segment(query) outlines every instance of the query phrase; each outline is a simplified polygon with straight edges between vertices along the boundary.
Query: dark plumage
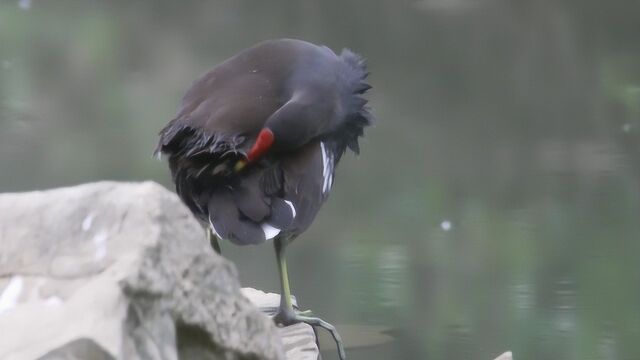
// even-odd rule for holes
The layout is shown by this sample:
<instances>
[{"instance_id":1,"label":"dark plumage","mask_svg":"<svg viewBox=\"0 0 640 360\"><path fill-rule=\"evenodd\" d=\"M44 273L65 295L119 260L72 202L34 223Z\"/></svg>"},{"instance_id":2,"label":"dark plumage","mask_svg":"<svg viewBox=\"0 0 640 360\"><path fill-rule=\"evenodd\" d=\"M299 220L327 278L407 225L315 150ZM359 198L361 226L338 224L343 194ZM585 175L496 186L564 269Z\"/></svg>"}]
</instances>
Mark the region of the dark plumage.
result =
<instances>
[{"instance_id":1,"label":"dark plumage","mask_svg":"<svg viewBox=\"0 0 640 360\"><path fill-rule=\"evenodd\" d=\"M289 242L308 228L331 190L335 168L347 148L359 153L358 138L363 135L363 128L371 124L371 116L366 106L367 102L362 96L370 87L365 81L367 74L363 59L345 48L339 56L328 48L297 40L283 39L263 42L237 54L196 80L184 97L177 116L161 131L156 153L167 155L177 193L199 220L208 225L213 247L219 252L218 237L241 245L258 244L273 238L281 277L282 291L280 310L275 317L276 322L286 325L301 321L330 330L338 346L340 357L344 359L344 348L334 327L320 319L295 313L291 303L284 251Z\"/></svg>"},{"instance_id":2,"label":"dark plumage","mask_svg":"<svg viewBox=\"0 0 640 360\"><path fill-rule=\"evenodd\" d=\"M329 191L325 177L332 181L333 171L347 147L358 153L358 138L372 119L361 95L371 87L364 82L367 75L363 59L346 49L338 56L328 48L297 40L271 40L259 44L239 53L196 80L184 97L178 114L160 133L160 140L156 152L167 155L178 194L199 219L212 224L218 235L239 244L256 244L267 240L260 228L262 223L281 228L283 237L290 239L304 231L312 221ZM267 125L275 134L274 147L258 162L237 173L233 171L234 163L247 155L259 132ZM294 219L291 208L282 206L282 200L289 200L297 213ZM330 170L324 167L330 157ZM325 148L324 162L321 147Z\"/></svg>"}]
</instances>

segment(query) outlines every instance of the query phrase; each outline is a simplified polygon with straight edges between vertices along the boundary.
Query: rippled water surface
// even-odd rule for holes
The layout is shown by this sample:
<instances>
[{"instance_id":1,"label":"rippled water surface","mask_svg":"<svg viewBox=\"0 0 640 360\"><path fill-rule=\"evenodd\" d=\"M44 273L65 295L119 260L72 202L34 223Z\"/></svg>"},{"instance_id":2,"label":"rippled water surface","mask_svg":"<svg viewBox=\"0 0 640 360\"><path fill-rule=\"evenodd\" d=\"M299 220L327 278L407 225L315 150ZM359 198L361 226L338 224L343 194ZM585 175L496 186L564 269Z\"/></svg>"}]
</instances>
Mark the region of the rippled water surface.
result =
<instances>
[{"instance_id":1,"label":"rippled water surface","mask_svg":"<svg viewBox=\"0 0 640 360\"><path fill-rule=\"evenodd\" d=\"M348 46L368 58L373 88L370 99L379 122L367 132L360 157L347 155L341 162L332 196L310 230L293 244L288 254L292 286L301 304L340 326L352 359L491 359L509 349L517 359L640 359L640 143L640 2L631 1L562 0L558 1L468 0L378 1L245 1L225 2L187 1L4 1L0 2L0 191L18 191L105 179L128 180L153 179L171 187L166 165L151 158L158 130L171 118L183 93L195 77L246 46L271 37L298 37L339 49ZM223 243L224 254L236 262L244 284L272 291L278 290L276 266L271 245L239 249ZM325 358L336 356L328 342Z\"/></svg>"}]
</instances>

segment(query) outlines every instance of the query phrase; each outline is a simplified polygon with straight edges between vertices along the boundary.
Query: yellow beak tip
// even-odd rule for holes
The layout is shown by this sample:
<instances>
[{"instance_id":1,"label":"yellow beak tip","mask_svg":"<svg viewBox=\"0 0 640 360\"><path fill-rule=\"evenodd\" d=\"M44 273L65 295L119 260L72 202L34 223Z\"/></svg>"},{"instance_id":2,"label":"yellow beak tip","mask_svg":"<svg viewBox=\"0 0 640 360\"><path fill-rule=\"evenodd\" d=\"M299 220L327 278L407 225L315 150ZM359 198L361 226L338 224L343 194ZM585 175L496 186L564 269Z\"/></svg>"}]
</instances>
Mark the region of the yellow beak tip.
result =
<instances>
[{"instance_id":1,"label":"yellow beak tip","mask_svg":"<svg viewBox=\"0 0 640 360\"><path fill-rule=\"evenodd\" d=\"M234 167L234 171L237 172L241 171L246 165L247 164L246 160L238 160L235 165Z\"/></svg>"}]
</instances>

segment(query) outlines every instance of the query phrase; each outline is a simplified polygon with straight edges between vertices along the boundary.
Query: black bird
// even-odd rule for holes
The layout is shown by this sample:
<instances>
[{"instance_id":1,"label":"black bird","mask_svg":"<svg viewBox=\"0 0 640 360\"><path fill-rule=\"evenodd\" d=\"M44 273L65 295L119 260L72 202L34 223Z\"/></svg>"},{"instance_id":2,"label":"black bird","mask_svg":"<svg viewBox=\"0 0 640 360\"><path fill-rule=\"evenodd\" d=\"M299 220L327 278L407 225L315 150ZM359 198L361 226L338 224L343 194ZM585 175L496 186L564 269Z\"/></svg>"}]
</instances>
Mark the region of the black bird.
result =
<instances>
[{"instance_id":1,"label":"black bird","mask_svg":"<svg viewBox=\"0 0 640 360\"><path fill-rule=\"evenodd\" d=\"M344 350L339 336L332 325L318 318L295 312L292 306L285 257L285 247L308 228L332 188L336 166L347 148L359 153L358 138L363 135L363 128L371 124L372 118L363 95L370 87L365 81L368 73L363 59L346 48L338 55L327 47L291 39L279 39L262 42L235 55L196 80L184 97L177 115L161 131L156 153L168 156L169 165L177 193L199 220L206 224L212 246L220 253L218 239L228 240L238 245L259 244L273 238L280 273L282 290L280 308L274 320L281 325L303 322L329 330L337 343L340 358L344 358Z\"/></svg>"}]
</instances>

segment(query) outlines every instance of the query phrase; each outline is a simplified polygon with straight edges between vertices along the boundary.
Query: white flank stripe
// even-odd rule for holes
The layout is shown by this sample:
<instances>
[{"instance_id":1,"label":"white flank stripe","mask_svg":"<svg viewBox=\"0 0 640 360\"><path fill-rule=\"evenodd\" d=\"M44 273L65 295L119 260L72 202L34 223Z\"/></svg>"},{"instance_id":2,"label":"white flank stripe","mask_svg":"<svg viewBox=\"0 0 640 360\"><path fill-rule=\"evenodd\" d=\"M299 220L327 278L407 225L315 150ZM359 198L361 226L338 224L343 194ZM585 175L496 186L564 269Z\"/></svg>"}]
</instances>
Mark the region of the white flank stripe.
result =
<instances>
[{"instance_id":1,"label":"white flank stripe","mask_svg":"<svg viewBox=\"0 0 640 360\"><path fill-rule=\"evenodd\" d=\"M328 153L323 142L320 142L323 161L323 193L327 193L330 189L332 184L333 162L332 154Z\"/></svg>"},{"instance_id":2,"label":"white flank stripe","mask_svg":"<svg viewBox=\"0 0 640 360\"><path fill-rule=\"evenodd\" d=\"M209 218L210 227L214 235L218 237L218 238L222 238L221 237L216 230L213 224Z\"/></svg>"},{"instance_id":3,"label":"white flank stripe","mask_svg":"<svg viewBox=\"0 0 640 360\"><path fill-rule=\"evenodd\" d=\"M322 142L320 144L321 146L321 150L323 162L323 176L326 172L327 162L327 156L324 143Z\"/></svg>"},{"instance_id":4,"label":"white flank stripe","mask_svg":"<svg viewBox=\"0 0 640 360\"><path fill-rule=\"evenodd\" d=\"M293 217L294 219L296 216L296 210L294 206L291 201L287 200L284 200L286 204L290 207L292 211Z\"/></svg>"},{"instance_id":5,"label":"white flank stripe","mask_svg":"<svg viewBox=\"0 0 640 360\"><path fill-rule=\"evenodd\" d=\"M260 225L265 235L266 240L268 240L272 239L279 234L281 230L270 225L265 223L264 223Z\"/></svg>"}]
</instances>

